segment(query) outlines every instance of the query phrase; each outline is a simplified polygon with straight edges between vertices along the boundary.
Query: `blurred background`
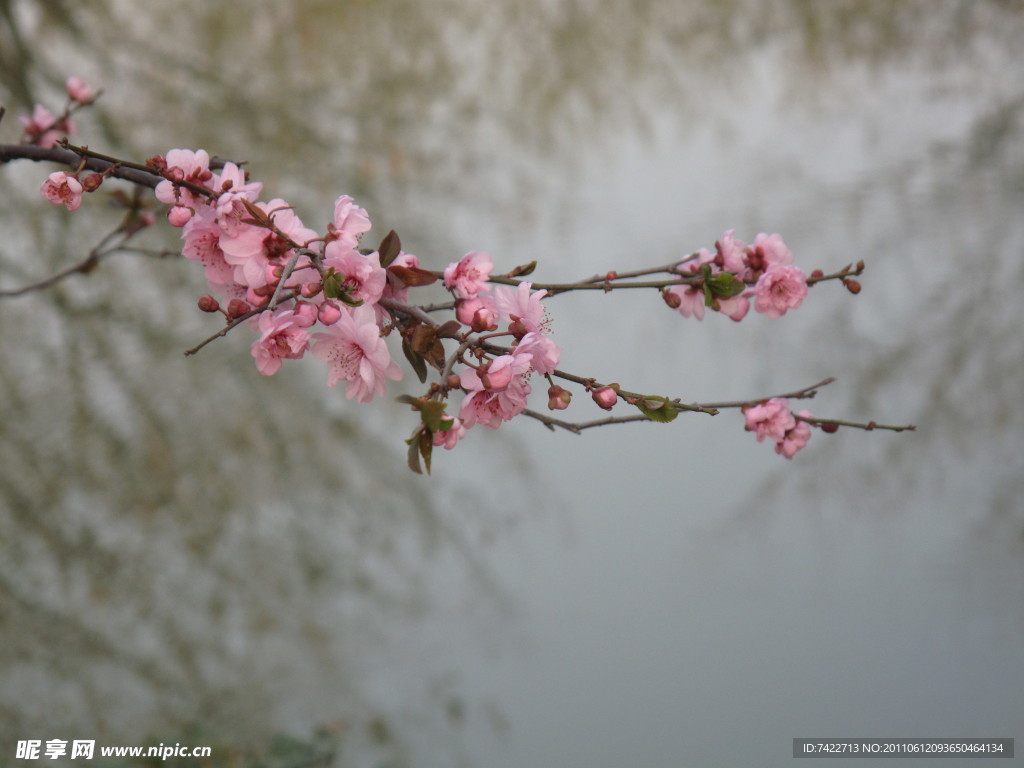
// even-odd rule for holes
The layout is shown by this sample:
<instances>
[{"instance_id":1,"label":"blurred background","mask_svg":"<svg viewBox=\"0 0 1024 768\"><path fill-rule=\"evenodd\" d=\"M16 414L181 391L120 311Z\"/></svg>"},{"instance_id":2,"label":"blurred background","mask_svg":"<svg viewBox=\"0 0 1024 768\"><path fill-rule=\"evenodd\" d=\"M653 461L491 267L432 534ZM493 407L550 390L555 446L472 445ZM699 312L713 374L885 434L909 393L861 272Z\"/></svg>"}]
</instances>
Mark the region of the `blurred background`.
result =
<instances>
[{"instance_id":1,"label":"blurred background","mask_svg":"<svg viewBox=\"0 0 1024 768\"><path fill-rule=\"evenodd\" d=\"M404 465L411 415L389 398L362 408L325 386L321 364L305 360L268 379L255 372L244 336L233 334L188 359L180 354L217 329L195 306L203 274L179 258L124 254L46 291L0 301L0 748L11 759L18 739L96 739L98 744L212 744L215 765L463 766L790 765L793 737L1024 737L1024 302L1024 59L1024 4L1016 0L632 0L628 2L411 0L137 4L124 0L0 0L0 143L14 143L34 102L59 110L69 73L105 90L97 106L77 116L80 143L134 160L181 146L244 161L269 197L285 197L310 227L324 228L337 194L353 194L373 218L372 244L393 227L425 266L441 268L470 250L489 250L500 269L538 259L537 281L562 281L670 262L735 229L740 240L780 231L806 271L867 262L859 297L826 283L783 320L682 319L653 294L564 295L548 303L566 371L699 402L763 396L838 377L806 406L819 416L919 425L917 433L818 432L791 463L745 432L738 413L554 435L528 419L471 434L453 453L435 453L433 478L413 476ZM98 193L71 215L38 199L48 167L20 161L0 168L0 289L18 288L80 261L119 219ZM137 244L176 250L178 233L162 223ZM596 411L580 393L569 415L593 419ZM420 391L410 373L391 393Z\"/></svg>"}]
</instances>

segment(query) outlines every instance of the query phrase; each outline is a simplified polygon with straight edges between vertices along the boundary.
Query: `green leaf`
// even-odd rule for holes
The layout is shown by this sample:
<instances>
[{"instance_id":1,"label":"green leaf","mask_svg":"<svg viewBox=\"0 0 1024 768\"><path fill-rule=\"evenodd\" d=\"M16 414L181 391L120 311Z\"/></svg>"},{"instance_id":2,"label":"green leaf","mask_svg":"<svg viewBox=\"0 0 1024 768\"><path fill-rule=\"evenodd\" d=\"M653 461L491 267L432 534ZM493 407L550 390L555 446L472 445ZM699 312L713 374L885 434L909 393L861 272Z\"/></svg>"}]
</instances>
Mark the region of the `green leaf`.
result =
<instances>
[{"instance_id":1,"label":"green leaf","mask_svg":"<svg viewBox=\"0 0 1024 768\"><path fill-rule=\"evenodd\" d=\"M423 459L427 474L431 474L431 459L433 447L432 433L428 430L423 430L420 435L419 440L419 452Z\"/></svg>"},{"instance_id":2,"label":"green leaf","mask_svg":"<svg viewBox=\"0 0 1024 768\"><path fill-rule=\"evenodd\" d=\"M337 275L333 274L333 272L329 272L323 279L323 291L326 298L333 299L338 299L342 291L342 285Z\"/></svg>"},{"instance_id":3,"label":"green leaf","mask_svg":"<svg viewBox=\"0 0 1024 768\"><path fill-rule=\"evenodd\" d=\"M410 469L414 472L422 475L423 473L420 463L420 452L418 435L414 433L413 437L406 441L409 445L407 457L407 463Z\"/></svg>"},{"instance_id":4,"label":"green leaf","mask_svg":"<svg viewBox=\"0 0 1024 768\"><path fill-rule=\"evenodd\" d=\"M442 422L442 417L446 407L446 403L441 401L431 400L432 401L421 402L420 410L423 423L429 431L434 432L439 431L443 431Z\"/></svg>"},{"instance_id":5,"label":"green leaf","mask_svg":"<svg viewBox=\"0 0 1024 768\"><path fill-rule=\"evenodd\" d=\"M732 273L726 272L720 272L705 280L705 285L709 286L713 296L717 298L730 298L739 294L745 290L746 286L744 282L736 278Z\"/></svg>"},{"instance_id":6,"label":"green leaf","mask_svg":"<svg viewBox=\"0 0 1024 768\"><path fill-rule=\"evenodd\" d=\"M637 401L635 405L643 414L653 421L661 423L667 423L673 421L678 415L678 410L668 398L656 397L646 397Z\"/></svg>"}]
</instances>

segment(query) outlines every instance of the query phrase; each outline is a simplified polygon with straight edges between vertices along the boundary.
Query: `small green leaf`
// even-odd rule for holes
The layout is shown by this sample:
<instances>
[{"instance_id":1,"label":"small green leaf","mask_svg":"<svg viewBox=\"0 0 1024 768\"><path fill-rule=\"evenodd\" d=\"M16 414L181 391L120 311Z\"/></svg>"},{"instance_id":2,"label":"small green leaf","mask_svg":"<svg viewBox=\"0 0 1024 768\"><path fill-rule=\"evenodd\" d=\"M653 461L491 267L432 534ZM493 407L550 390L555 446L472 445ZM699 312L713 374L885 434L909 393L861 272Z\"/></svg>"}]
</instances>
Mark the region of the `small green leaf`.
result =
<instances>
[{"instance_id":1,"label":"small green leaf","mask_svg":"<svg viewBox=\"0 0 1024 768\"><path fill-rule=\"evenodd\" d=\"M713 275L705 281L705 285L709 286L714 297L719 298L730 298L737 295L745 290L746 286L744 282L736 278L732 273L726 272L722 272Z\"/></svg>"},{"instance_id":2,"label":"small green leaf","mask_svg":"<svg viewBox=\"0 0 1024 768\"><path fill-rule=\"evenodd\" d=\"M636 401L636 407L646 416L653 421L661 423L667 423L673 421L678 415L678 410L668 398L654 397L646 397Z\"/></svg>"},{"instance_id":3,"label":"small green leaf","mask_svg":"<svg viewBox=\"0 0 1024 768\"><path fill-rule=\"evenodd\" d=\"M442 417L446 407L446 403L439 401L429 401L425 403L421 409L422 419L425 426L432 432L443 431L442 422Z\"/></svg>"},{"instance_id":4,"label":"small green leaf","mask_svg":"<svg viewBox=\"0 0 1024 768\"><path fill-rule=\"evenodd\" d=\"M342 291L341 283L337 275L333 274L333 272L329 272L323 279L323 290L325 298L334 299L338 299Z\"/></svg>"},{"instance_id":5,"label":"small green leaf","mask_svg":"<svg viewBox=\"0 0 1024 768\"><path fill-rule=\"evenodd\" d=\"M433 446L432 433L428 430L423 430L420 435L419 440L419 452L423 459L427 474L431 474L431 459Z\"/></svg>"},{"instance_id":6,"label":"small green leaf","mask_svg":"<svg viewBox=\"0 0 1024 768\"><path fill-rule=\"evenodd\" d=\"M360 307L364 302L364 300L354 298L351 293L351 290L349 286L344 286L336 298L340 299L345 304L352 307Z\"/></svg>"},{"instance_id":7,"label":"small green leaf","mask_svg":"<svg viewBox=\"0 0 1024 768\"><path fill-rule=\"evenodd\" d=\"M420 449L418 436L414 433L414 437L406 441L409 445L407 457L407 464L412 471L418 474L424 474L420 465Z\"/></svg>"}]
</instances>

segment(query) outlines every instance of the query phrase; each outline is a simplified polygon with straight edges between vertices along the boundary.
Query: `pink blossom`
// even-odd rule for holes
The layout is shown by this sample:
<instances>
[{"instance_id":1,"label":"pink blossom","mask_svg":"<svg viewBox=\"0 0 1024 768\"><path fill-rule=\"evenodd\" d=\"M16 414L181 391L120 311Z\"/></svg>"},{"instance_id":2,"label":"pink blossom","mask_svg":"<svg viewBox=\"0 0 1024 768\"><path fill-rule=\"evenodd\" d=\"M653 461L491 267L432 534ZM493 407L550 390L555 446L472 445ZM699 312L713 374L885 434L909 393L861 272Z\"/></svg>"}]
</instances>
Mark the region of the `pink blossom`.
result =
<instances>
[{"instance_id":1,"label":"pink blossom","mask_svg":"<svg viewBox=\"0 0 1024 768\"><path fill-rule=\"evenodd\" d=\"M399 279L391 272L386 270L387 274L387 280L383 292L383 297L387 298L391 298L397 301L405 303L408 298L408 292L409 286ZM400 252L398 256L393 260L390 266L413 268L419 268L419 261L417 256L403 252Z\"/></svg>"},{"instance_id":2,"label":"pink blossom","mask_svg":"<svg viewBox=\"0 0 1024 768\"><path fill-rule=\"evenodd\" d=\"M527 399L531 389L524 375L512 379L503 392L491 393L482 389L470 391L461 404L459 416L465 428L470 428L478 423L490 429L496 429L505 421L509 420L523 411L526 407Z\"/></svg>"},{"instance_id":3,"label":"pink blossom","mask_svg":"<svg viewBox=\"0 0 1024 768\"><path fill-rule=\"evenodd\" d=\"M459 322L471 327L476 332L492 331L496 329L498 324L498 314L494 306L492 297L487 294L481 294L473 298L456 300L456 316Z\"/></svg>"},{"instance_id":4,"label":"pink blossom","mask_svg":"<svg viewBox=\"0 0 1024 768\"><path fill-rule=\"evenodd\" d=\"M335 200L333 218L328 228L334 241L339 243L343 249L355 249L362 235L372 227L371 222L365 210L354 203L353 198L347 195L342 195Z\"/></svg>"},{"instance_id":5,"label":"pink blossom","mask_svg":"<svg viewBox=\"0 0 1024 768\"><path fill-rule=\"evenodd\" d=\"M222 232L219 243L227 262L235 268L234 281L251 289L258 289L267 284L266 269L268 265L283 266L292 255L292 244L276 233L263 227L242 224L235 233ZM275 199L267 203L258 202L255 206L272 218L274 226L293 242L301 246L317 238L316 232L304 226L299 218L284 200ZM290 287L302 282L302 272L295 270L285 284ZM301 257L295 266L301 267L310 265L308 257Z\"/></svg>"},{"instance_id":6,"label":"pink blossom","mask_svg":"<svg viewBox=\"0 0 1024 768\"><path fill-rule=\"evenodd\" d=\"M341 318L324 333L314 334L315 343L312 352L315 358L328 362L328 386L335 386L341 379L346 381L346 398L351 399L355 397L361 402L369 402L376 395L383 395L386 390L386 379L397 380L401 378L401 370L393 360L376 324L373 307L363 305L343 314Z\"/></svg>"},{"instance_id":7,"label":"pink blossom","mask_svg":"<svg viewBox=\"0 0 1024 768\"><path fill-rule=\"evenodd\" d=\"M697 286L679 284L671 286L665 289L666 293L670 294L678 299L678 303L675 307L679 313L685 317L694 317L699 321L704 320L705 310L705 295L703 289Z\"/></svg>"},{"instance_id":8,"label":"pink blossom","mask_svg":"<svg viewBox=\"0 0 1024 768\"><path fill-rule=\"evenodd\" d=\"M715 243L716 253L714 260L715 265L724 271L728 271L741 276L745 268L743 243L734 237L734 230L728 230L722 236L720 240Z\"/></svg>"},{"instance_id":9,"label":"pink blossom","mask_svg":"<svg viewBox=\"0 0 1024 768\"><path fill-rule=\"evenodd\" d=\"M251 352L259 372L265 375L273 375L282 367L282 359L300 359L309 347L310 333L300 325L300 319L293 310L288 309L275 312L264 312L259 315L258 324L260 336L251 346Z\"/></svg>"},{"instance_id":10,"label":"pink blossom","mask_svg":"<svg viewBox=\"0 0 1024 768\"><path fill-rule=\"evenodd\" d=\"M531 360L531 368L539 374L546 375L552 373L557 366L560 359L561 350L559 346L548 337L532 331L524 336L515 347L516 355L528 355Z\"/></svg>"},{"instance_id":11,"label":"pink blossom","mask_svg":"<svg viewBox=\"0 0 1024 768\"><path fill-rule=\"evenodd\" d=\"M435 447L439 447L443 445L446 450L450 450L454 448L458 441L462 439L466 433L466 429L463 425L460 419L451 417L446 413L441 416L442 421L452 420L452 426L447 430L442 430L434 432L432 436L432 442Z\"/></svg>"},{"instance_id":12,"label":"pink blossom","mask_svg":"<svg viewBox=\"0 0 1024 768\"><path fill-rule=\"evenodd\" d=\"M78 179L62 171L51 173L40 189L40 195L56 205L65 205L68 211L74 211L81 205L83 188Z\"/></svg>"},{"instance_id":13,"label":"pink blossom","mask_svg":"<svg viewBox=\"0 0 1024 768\"><path fill-rule=\"evenodd\" d=\"M720 298L716 299L718 311L733 320L737 322L741 321L749 311L750 305L747 291L736 296L728 298Z\"/></svg>"},{"instance_id":14,"label":"pink blossom","mask_svg":"<svg viewBox=\"0 0 1024 768\"><path fill-rule=\"evenodd\" d=\"M798 308L806 297L808 290L806 274L799 267L783 265L773 265L759 278L755 287L755 309L771 318L781 317L790 309Z\"/></svg>"},{"instance_id":15,"label":"pink blossom","mask_svg":"<svg viewBox=\"0 0 1024 768\"><path fill-rule=\"evenodd\" d=\"M82 77L75 75L71 75L66 81L65 86L68 97L73 101L83 105L89 103L94 97L93 91Z\"/></svg>"},{"instance_id":16,"label":"pink blossom","mask_svg":"<svg viewBox=\"0 0 1024 768\"><path fill-rule=\"evenodd\" d=\"M518 321L527 332L546 332L545 310L541 302L542 298L548 294L546 290L531 291L532 283L523 281L514 288L502 286L497 286L492 293L495 307L503 319L513 322Z\"/></svg>"},{"instance_id":17,"label":"pink blossom","mask_svg":"<svg viewBox=\"0 0 1024 768\"><path fill-rule=\"evenodd\" d=\"M222 286L233 282L234 267L226 262L224 253L220 246L220 237L221 231L210 215L192 217L185 225L182 234L184 242L182 253L187 259L201 263L204 268L205 275L211 286Z\"/></svg>"},{"instance_id":18,"label":"pink blossom","mask_svg":"<svg viewBox=\"0 0 1024 768\"><path fill-rule=\"evenodd\" d=\"M167 217L170 224L175 227L183 227L193 216L194 211L192 209L182 205L174 205L168 211Z\"/></svg>"},{"instance_id":19,"label":"pink blossom","mask_svg":"<svg viewBox=\"0 0 1024 768\"><path fill-rule=\"evenodd\" d=\"M209 169L210 155L204 150L193 151L184 149L171 149L166 156L167 169L175 180L203 186L213 177ZM158 183L155 192L156 197L162 202L169 204L179 203L194 207L203 202L190 191L166 179Z\"/></svg>"},{"instance_id":20,"label":"pink blossom","mask_svg":"<svg viewBox=\"0 0 1024 768\"><path fill-rule=\"evenodd\" d=\"M529 372L531 363L531 356L527 354L517 354L517 349L511 354L500 356L489 361L478 369L468 368L461 375L461 385L468 390L486 390L493 393L503 391L508 388L515 377L521 377Z\"/></svg>"},{"instance_id":21,"label":"pink blossom","mask_svg":"<svg viewBox=\"0 0 1024 768\"><path fill-rule=\"evenodd\" d=\"M225 232L234 233L241 225L243 219L249 216L243 201L256 202L262 189L262 183L246 181L244 170L231 161L224 165L219 175L213 174L209 184L212 191L221 192L216 202L216 214L218 223Z\"/></svg>"},{"instance_id":22,"label":"pink blossom","mask_svg":"<svg viewBox=\"0 0 1024 768\"><path fill-rule=\"evenodd\" d=\"M333 268L344 284L350 288L350 297L371 304L378 302L382 296L387 280L387 273L380 265L379 254L375 252L369 255L364 255L345 245L340 240L329 242L324 251L324 267Z\"/></svg>"},{"instance_id":23,"label":"pink blossom","mask_svg":"<svg viewBox=\"0 0 1024 768\"><path fill-rule=\"evenodd\" d=\"M19 120L23 127L25 139L29 143L45 148L53 148L63 134L69 135L75 132L74 123L68 118L57 121L52 112L39 104L35 104L32 116L20 116Z\"/></svg>"},{"instance_id":24,"label":"pink blossom","mask_svg":"<svg viewBox=\"0 0 1024 768\"><path fill-rule=\"evenodd\" d=\"M806 445L811 435L811 427L807 422L797 419L795 425L787 431L782 439L778 441L775 447L776 452L791 460L794 455ZM798 413L799 417L808 418L812 416L812 412L804 410Z\"/></svg>"},{"instance_id":25,"label":"pink blossom","mask_svg":"<svg viewBox=\"0 0 1024 768\"><path fill-rule=\"evenodd\" d=\"M784 398L773 398L764 403L747 409L745 413L746 422L745 430L756 432L758 441L761 442L767 437L777 441L783 440L788 430L792 429L796 424L796 420L788 406L788 400Z\"/></svg>"},{"instance_id":26,"label":"pink blossom","mask_svg":"<svg viewBox=\"0 0 1024 768\"><path fill-rule=\"evenodd\" d=\"M444 270L444 283L447 288L455 291L458 297L464 299L474 298L485 289L493 267L491 256L487 252L473 251L464 255L460 261L452 263Z\"/></svg>"},{"instance_id":27,"label":"pink blossom","mask_svg":"<svg viewBox=\"0 0 1024 768\"><path fill-rule=\"evenodd\" d=\"M773 266L785 266L793 263L793 255L779 234L770 234L760 233L755 238L753 243L746 248L746 254L744 260L749 270L746 274L745 279L754 280L758 278Z\"/></svg>"}]
</instances>

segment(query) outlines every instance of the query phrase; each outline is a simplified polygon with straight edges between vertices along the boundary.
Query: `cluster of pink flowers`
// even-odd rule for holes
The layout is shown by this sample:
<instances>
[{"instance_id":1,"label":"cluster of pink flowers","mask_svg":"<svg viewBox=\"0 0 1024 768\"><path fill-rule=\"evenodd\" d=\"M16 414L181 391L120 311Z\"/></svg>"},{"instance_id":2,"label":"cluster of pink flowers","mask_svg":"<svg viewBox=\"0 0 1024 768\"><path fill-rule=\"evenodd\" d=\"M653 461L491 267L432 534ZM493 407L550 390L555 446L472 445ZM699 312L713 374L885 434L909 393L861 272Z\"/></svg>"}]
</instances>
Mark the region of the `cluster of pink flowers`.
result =
<instances>
[{"instance_id":1,"label":"cluster of pink flowers","mask_svg":"<svg viewBox=\"0 0 1024 768\"><path fill-rule=\"evenodd\" d=\"M442 375L422 398L400 397L423 415L408 444L428 461L431 447L453 448L474 425L495 429L526 410L533 374L547 378L548 409L567 409L573 395L553 381L552 375L582 382L597 406L610 411L620 399L639 408L650 419L667 422L678 413L669 399L645 397L556 372L562 349L550 338L550 325L543 301L549 294L528 281L492 276L494 266L489 253L470 251L439 274L420 268L418 257L403 252L393 232L375 250L359 247L371 224L368 214L347 195L338 196L323 234L305 224L284 199L260 200L263 187L233 162L214 168L206 150L173 149L146 162L160 178L154 196L168 206L167 221L182 230L183 256L202 265L211 292L198 300L202 311L222 313L230 324L247 324L256 336L250 348L257 370L268 377L280 371L285 361L302 359L307 353L326 364L329 387L344 381L346 397L364 403L386 394L388 382L403 378L385 339L397 331L406 357L424 383L428 362ZM707 306L739 322L753 309L775 319L800 306L808 292L808 276L793 264L793 255L778 234L759 234L746 246L729 230L716 242L714 252L703 249L668 272L685 279L662 288L664 301L685 316L702 320ZM828 433L839 424L814 420L809 411L792 412L785 398L775 398L744 408L747 430L774 441L776 452L790 459L808 442L812 422ZM25 140L48 148L74 129L69 114L96 98L90 86L74 76L66 84L69 103L59 118L38 105L31 117L23 117ZM52 172L39 190L44 198L73 212L81 205L83 193L95 190L110 171L79 176L86 162L75 173ZM439 323L426 316L430 308L407 305L409 288L430 284L440 277L454 299L455 322ZM848 267L838 274L851 293L860 290ZM444 350L443 339L458 340L458 350ZM457 410L447 399L461 395ZM618 274L608 272L609 289ZM815 270L811 284L823 276ZM509 275L529 273L522 267Z\"/></svg>"},{"instance_id":2,"label":"cluster of pink flowers","mask_svg":"<svg viewBox=\"0 0 1024 768\"><path fill-rule=\"evenodd\" d=\"M493 266L488 253L475 251L466 254L460 261L451 264L444 270L444 283L456 298L455 308L458 320L475 332L494 337L510 336L514 341L506 354L483 356L478 365L466 367L459 377L459 386L466 391L454 429L469 429L477 423L494 430L524 410L531 390L530 373L548 375L555 371L562 351L550 337L546 312L541 301L548 291L532 289L532 283L524 281L513 287L488 283ZM455 443L450 432L434 435L435 444L451 448Z\"/></svg>"},{"instance_id":3,"label":"cluster of pink flowers","mask_svg":"<svg viewBox=\"0 0 1024 768\"><path fill-rule=\"evenodd\" d=\"M804 420L812 417L811 412L805 410L794 414L791 410L787 398L774 398L749 408L745 410L746 425L745 429L756 433L758 441L762 442L767 438L774 440L776 452L791 460L795 454L806 445L811 435L811 425Z\"/></svg>"},{"instance_id":4,"label":"cluster of pink flowers","mask_svg":"<svg viewBox=\"0 0 1024 768\"><path fill-rule=\"evenodd\" d=\"M728 230L715 244L715 253L703 248L680 268L681 275L697 277L703 275L704 279L665 288L663 296L666 302L686 317L704 318L705 308L709 306L736 321L742 320L749 311L751 298L756 311L774 319L801 305L808 292L807 275L793 264L793 255L779 234L758 234L751 245L746 246L734 237L734 230Z\"/></svg>"},{"instance_id":5,"label":"cluster of pink flowers","mask_svg":"<svg viewBox=\"0 0 1024 768\"><path fill-rule=\"evenodd\" d=\"M79 76L72 76L67 79L65 86L68 98L68 103L62 115L56 116L49 110L40 104L36 104L31 115L18 117L23 129L23 142L47 148L53 147L62 136L69 136L75 133L76 127L69 114L76 108L90 104L96 97L91 87Z\"/></svg>"},{"instance_id":6,"label":"cluster of pink flowers","mask_svg":"<svg viewBox=\"0 0 1024 768\"><path fill-rule=\"evenodd\" d=\"M249 181L241 168L228 161L218 173L211 170L209 154L202 150L172 149L165 157L152 159L151 165L165 177L154 192L159 200L170 205L168 220L182 229L183 256L202 265L213 296L204 296L199 305L206 311L224 311L229 319L253 313L248 322L259 337L250 345L257 369L266 376L279 372L284 360L298 360L308 352L327 364L329 387L345 381L347 398L367 402L385 393L387 381L402 378L381 335L386 313L377 305L381 298L394 293L376 252L367 254L357 250L362 235L371 228L369 218L347 195L338 198L325 236L306 226L285 200L259 201L262 184ZM325 289L323 274L330 275L337 288L330 297ZM416 257L404 253L400 263L416 266ZM267 306L276 293L278 306Z\"/></svg>"}]
</instances>

